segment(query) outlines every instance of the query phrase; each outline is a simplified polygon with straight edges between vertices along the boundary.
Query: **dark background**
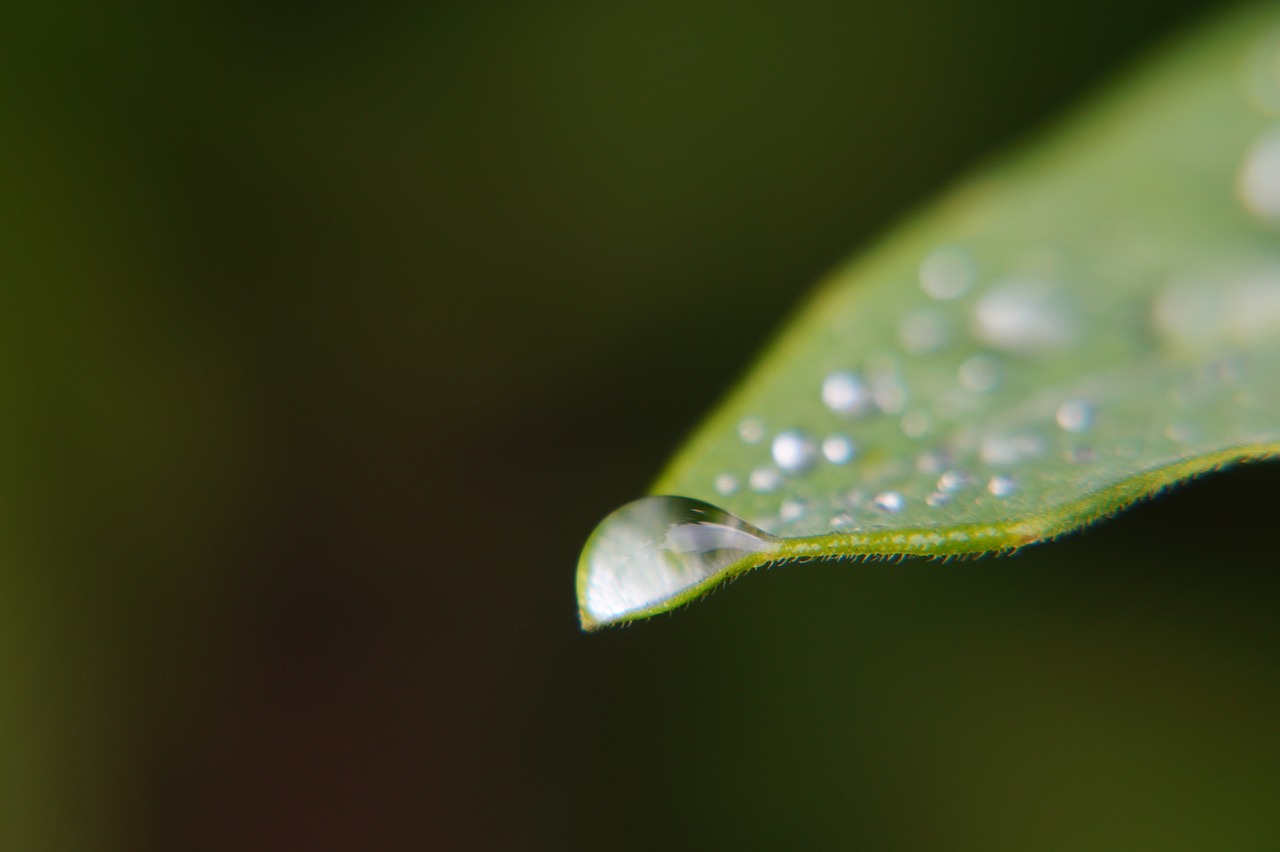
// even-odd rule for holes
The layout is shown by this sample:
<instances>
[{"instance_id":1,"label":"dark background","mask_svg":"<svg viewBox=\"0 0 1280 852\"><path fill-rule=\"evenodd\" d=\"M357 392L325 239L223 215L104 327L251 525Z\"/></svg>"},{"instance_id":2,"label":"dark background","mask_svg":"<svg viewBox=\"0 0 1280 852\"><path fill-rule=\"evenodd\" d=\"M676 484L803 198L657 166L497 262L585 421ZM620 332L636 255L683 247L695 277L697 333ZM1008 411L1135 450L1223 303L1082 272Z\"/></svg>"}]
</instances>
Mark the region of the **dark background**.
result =
<instances>
[{"instance_id":1,"label":"dark background","mask_svg":"<svg viewBox=\"0 0 1280 852\"><path fill-rule=\"evenodd\" d=\"M1280 634L1273 536L1278 471L1265 465L1205 480L1087 533L1007 559L953 564L812 565L762 573L684 612L597 636L578 633L572 586L578 549L597 519L644 490L673 450L825 269L1207 7L1163 0L966 3L331 3L180 2L129 7L16 0L0 11L0 273L0 847L18 849L1275 848L1280 842Z\"/></svg>"}]
</instances>

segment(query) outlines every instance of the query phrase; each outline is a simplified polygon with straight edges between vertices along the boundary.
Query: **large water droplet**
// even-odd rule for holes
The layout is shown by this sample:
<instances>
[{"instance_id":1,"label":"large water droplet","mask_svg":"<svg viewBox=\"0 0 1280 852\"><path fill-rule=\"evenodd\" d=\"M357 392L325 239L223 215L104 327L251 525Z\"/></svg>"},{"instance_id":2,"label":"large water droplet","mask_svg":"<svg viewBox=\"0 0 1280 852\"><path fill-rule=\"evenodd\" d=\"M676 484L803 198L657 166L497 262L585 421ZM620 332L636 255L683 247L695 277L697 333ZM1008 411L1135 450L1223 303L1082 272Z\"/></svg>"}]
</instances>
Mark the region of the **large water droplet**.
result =
<instances>
[{"instance_id":1,"label":"large water droplet","mask_svg":"<svg viewBox=\"0 0 1280 852\"><path fill-rule=\"evenodd\" d=\"M773 548L777 539L720 508L698 500L675 496L657 496L638 499L613 512L596 527L585 545L578 564L577 587L580 615L584 629L593 629L637 614L654 612L669 603L679 603L714 585L725 569L749 555Z\"/></svg>"}]
</instances>

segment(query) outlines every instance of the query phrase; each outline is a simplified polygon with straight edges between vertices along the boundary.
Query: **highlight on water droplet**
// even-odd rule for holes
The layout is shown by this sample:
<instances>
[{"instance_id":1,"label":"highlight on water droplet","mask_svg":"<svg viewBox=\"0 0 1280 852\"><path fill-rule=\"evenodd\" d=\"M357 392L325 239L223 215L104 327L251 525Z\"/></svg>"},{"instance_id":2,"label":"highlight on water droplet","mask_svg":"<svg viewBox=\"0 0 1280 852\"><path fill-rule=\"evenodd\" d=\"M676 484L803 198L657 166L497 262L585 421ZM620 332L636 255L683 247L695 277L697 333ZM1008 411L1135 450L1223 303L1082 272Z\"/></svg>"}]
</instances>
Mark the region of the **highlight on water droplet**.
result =
<instances>
[{"instance_id":1,"label":"highlight on water droplet","mask_svg":"<svg viewBox=\"0 0 1280 852\"><path fill-rule=\"evenodd\" d=\"M905 507L905 500L902 494L896 491L885 491L876 495L871 502L872 507L880 511L890 513L898 513Z\"/></svg>"},{"instance_id":2,"label":"highlight on water droplet","mask_svg":"<svg viewBox=\"0 0 1280 852\"><path fill-rule=\"evenodd\" d=\"M697 597L724 578L726 570L746 557L774 548L777 539L720 508L698 500L676 496L652 496L631 502L606 517L591 534L582 552L576 577L581 626L586 630L666 610Z\"/></svg>"},{"instance_id":3,"label":"highlight on water droplet","mask_svg":"<svg viewBox=\"0 0 1280 852\"><path fill-rule=\"evenodd\" d=\"M1012 495L1017 489L1017 484L1011 477L1004 475L997 475L990 478L987 485L987 490L994 496L998 498L1004 498Z\"/></svg>"},{"instance_id":4,"label":"highlight on water droplet","mask_svg":"<svg viewBox=\"0 0 1280 852\"><path fill-rule=\"evenodd\" d=\"M778 434L773 441L771 449L773 460L782 472L793 475L802 474L812 467L817 457L817 446L811 437L802 430L792 429Z\"/></svg>"},{"instance_id":5,"label":"highlight on water droplet","mask_svg":"<svg viewBox=\"0 0 1280 852\"><path fill-rule=\"evenodd\" d=\"M824 438L821 445L822 454L827 461L833 464L846 464L853 458L856 452L854 444L847 436L840 434L831 434Z\"/></svg>"},{"instance_id":6,"label":"highlight on water droplet","mask_svg":"<svg viewBox=\"0 0 1280 852\"><path fill-rule=\"evenodd\" d=\"M835 413L847 416L854 417L867 413L872 407L871 391L858 375L850 371L840 370L828 374L822 383L821 394L824 404Z\"/></svg>"}]
</instances>

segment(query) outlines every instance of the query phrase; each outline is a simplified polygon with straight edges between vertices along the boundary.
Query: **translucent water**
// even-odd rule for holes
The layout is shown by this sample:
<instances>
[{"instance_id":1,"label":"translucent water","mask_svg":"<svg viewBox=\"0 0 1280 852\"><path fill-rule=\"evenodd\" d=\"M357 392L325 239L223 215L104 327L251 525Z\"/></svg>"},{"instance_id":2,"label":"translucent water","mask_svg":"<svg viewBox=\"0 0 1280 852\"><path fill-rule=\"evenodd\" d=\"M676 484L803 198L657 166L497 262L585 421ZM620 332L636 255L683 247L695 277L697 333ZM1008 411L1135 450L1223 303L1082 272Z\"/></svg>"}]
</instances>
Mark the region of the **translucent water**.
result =
<instances>
[{"instance_id":1,"label":"translucent water","mask_svg":"<svg viewBox=\"0 0 1280 852\"><path fill-rule=\"evenodd\" d=\"M727 568L748 555L774 548L777 539L720 508L698 500L675 496L657 496L638 499L613 512L596 527L586 544L579 561L576 586L583 629L593 629L634 615L655 612L664 604L678 602L684 593L696 594L714 584Z\"/></svg>"}]
</instances>

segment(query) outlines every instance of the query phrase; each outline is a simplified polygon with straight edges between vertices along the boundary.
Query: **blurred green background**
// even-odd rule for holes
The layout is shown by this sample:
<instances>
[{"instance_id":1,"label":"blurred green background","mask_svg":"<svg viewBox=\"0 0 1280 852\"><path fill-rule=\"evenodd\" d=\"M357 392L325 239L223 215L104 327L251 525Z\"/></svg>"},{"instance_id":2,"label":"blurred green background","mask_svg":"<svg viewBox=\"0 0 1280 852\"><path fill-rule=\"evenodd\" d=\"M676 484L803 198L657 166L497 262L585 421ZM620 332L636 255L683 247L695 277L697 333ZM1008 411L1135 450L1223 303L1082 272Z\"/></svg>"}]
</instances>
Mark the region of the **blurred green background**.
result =
<instances>
[{"instance_id":1,"label":"blurred green background","mask_svg":"<svg viewBox=\"0 0 1280 852\"><path fill-rule=\"evenodd\" d=\"M822 272L994 151L1031 131L1144 49L1209 8L1187 0L795 3L176 3L127 6L14 0L1 11L0 258L0 849L42 849L1277 848L1280 844L1280 580L1271 540L1280 470L1263 465L1204 480L1088 533L1008 559L949 564L809 565L762 573L684 612L597 636L578 633L572 583L578 548L602 515L638 494Z\"/></svg>"}]
</instances>

